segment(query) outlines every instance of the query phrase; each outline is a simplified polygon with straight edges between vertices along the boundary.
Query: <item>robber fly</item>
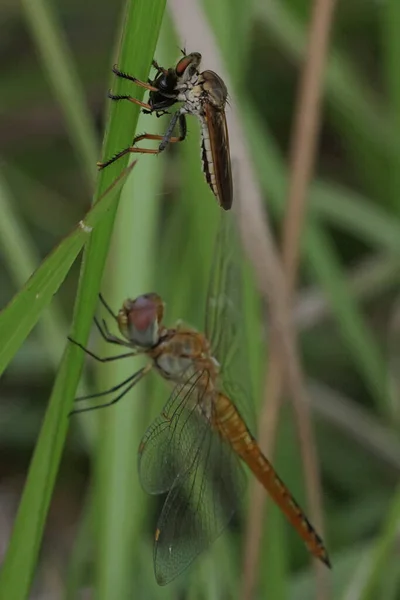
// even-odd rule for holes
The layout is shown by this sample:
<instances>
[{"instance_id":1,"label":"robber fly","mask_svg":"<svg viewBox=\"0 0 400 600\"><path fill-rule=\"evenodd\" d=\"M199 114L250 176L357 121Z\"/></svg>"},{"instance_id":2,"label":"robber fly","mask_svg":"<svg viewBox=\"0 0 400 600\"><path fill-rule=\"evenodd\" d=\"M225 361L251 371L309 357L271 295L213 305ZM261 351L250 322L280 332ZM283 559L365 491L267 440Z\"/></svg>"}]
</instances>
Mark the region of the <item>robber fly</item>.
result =
<instances>
[{"instance_id":1,"label":"robber fly","mask_svg":"<svg viewBox=\"0 0 400 600\"><path fill-rule=\"evenodd\" d=\"M225 114L225 105L227 101L227 89L223 81L215 72L207 70L199 73L201 56L198 52L183 56L175 68L163 69L154 60L152 64L158 73L155 79L146 83L113 67L113 72L117 76L128 80L150 91L148 104L128 95L113 95L110 91L109 98L115 101L128 100L142 107L144 113L155 113L158 117L169 112L166 110L179 101L184 104L174 113L164 136L146 133L135 137L131 146L124 149L107 161L98 163L99 170L104 168L128 153L160 154L168 144L183 141L187 135L186 114L197 115L201 125L201 157L206 180L221 206L226 210L231 209L233 192L228 132ZM158 149L136 147L137 143L144 139L161 141ZM172 136L176 125L179 129L179 136Z\"/></svg>"}]
</instances>

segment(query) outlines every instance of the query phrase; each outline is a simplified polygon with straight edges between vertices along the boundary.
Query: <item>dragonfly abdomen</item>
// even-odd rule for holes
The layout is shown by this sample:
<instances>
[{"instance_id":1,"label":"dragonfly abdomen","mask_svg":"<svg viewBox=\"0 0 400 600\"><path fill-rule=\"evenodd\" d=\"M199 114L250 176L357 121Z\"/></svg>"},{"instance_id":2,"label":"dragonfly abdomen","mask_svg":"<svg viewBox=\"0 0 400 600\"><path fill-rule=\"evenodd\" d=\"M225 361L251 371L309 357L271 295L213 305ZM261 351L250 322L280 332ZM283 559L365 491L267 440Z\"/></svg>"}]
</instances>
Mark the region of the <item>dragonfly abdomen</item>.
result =
<instances>
[{"instance_id":1,"label":"dragonfly abdomen","mask_svg":"<svg viewBox=\"0 0 400 600\"><path fill-rule=\"evenodd\" d=\"M330 567L330 563L327 552L321 539L286 486L277 474L271 463L263 454L256 441L248 429L238 411L230 400L219 394L224 400L218 402L220 409L217 416L218 422L218 429L234 450L247 465L283 512L305 543L307 547L313 555Z\"/></svg>"}]
</instances>

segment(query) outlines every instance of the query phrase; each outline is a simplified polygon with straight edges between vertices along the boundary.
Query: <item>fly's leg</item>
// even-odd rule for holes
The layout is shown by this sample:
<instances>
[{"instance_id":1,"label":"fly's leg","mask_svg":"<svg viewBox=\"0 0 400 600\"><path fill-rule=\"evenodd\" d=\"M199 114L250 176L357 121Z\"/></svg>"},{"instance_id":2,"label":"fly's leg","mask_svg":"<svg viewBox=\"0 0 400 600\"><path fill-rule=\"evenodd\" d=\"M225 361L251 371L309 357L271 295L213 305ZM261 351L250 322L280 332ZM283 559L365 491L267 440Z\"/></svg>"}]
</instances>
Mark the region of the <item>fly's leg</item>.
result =
<instances>
[{"instance_id":1,"label":"fly's leg","mask_svg":"<svg viewBox=\"0 0 400 600\"><path fill-rule=\"evenodd\" d=\"M117 65L114 65L112 71L113 69L113 72L117 77L125 79L130 81L141 87L150 91L154 91L157 92L159 88L154 87L151 82L147 83L140 80L135 77L123 72L118 69Z\"/></svg>"},{"instance_id":2,"label":"fly's leg","mask_svg":"<svg viewBox=\"0 0 400 600\"><path fill-rule=\"evenodd\" d=\"M169 143L175 143L183 141L186 138L187 130L185 115L177 111L172 118L169 126L164 136L153 134L143 134L135 137L131 146L124 149L119 152L106 162L102 163L97 163L97 165L100 170L108 166L120 158L130 153L149 154L157 155L164 150ZM150 140L162 141L161 142L158 149L153 149L136 147L135 144L145 139ZM180 136L172 136L172 134L177 122L179 123Z\"/></svg>"},{"instance_id":3,"label":"fly's leg","mask_svg":"<svg viewBox=\"0 0 400 600\"><path fill-rule=\"evenodd\" d=\"M174 115L166 132L162 139L161 143L159 147L159 152L162 152L170 142L184 141L186 137L187 133L187 128L186 119L185 115L177 111ZM180 135L177 137L172 137L172 134L177 122L178 122L179 129Z\"/></svg>"},{"instance_id":4,"label":"fly's leg","mask_svg":"<svg viewBox=\"0 0 400 600\"><path fill-rule=\"evenodd\" d=\"M168 73L168 70L162 67L158 64L156 60L152 60L152 65L156 70L158 74L162 73L165 75L169 74ZM150 84L153 82L149 81Z\"/></svg>"},{"instance_id":5,"label":"fly's leg","mask_svg":"<svg viewBox=\"0 0 400 600\"><path fill-rule=\"evenodd\" d=\"M114 101L127 100L145 109L150 112L152 112L151 107L148 103L143 102L129 95L113 95L110 89L108 93L108 98Z\"/></svg>"}]
</instances>

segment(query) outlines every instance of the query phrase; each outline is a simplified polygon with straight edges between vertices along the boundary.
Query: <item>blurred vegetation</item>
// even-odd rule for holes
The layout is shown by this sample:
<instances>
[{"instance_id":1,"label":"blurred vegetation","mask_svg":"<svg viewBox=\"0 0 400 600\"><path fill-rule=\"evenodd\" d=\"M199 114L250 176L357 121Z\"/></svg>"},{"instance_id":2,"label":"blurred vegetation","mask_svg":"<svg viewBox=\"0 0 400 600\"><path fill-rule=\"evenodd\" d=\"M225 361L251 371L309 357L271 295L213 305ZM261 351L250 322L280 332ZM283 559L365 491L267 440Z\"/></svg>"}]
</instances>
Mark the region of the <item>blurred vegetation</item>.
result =
<instances>
[{"instance_id":1,"label":"blurred vegetation","mask_svg":"<svg viewBox=\"0 0 400 600\"><path fill-rule=\"evenodd\" d=\"M236 598L239 587L246 516L240 514L228 532L178 580L165 588L156 587L152 563L153 531L162 504L141 491L136 472L136 449L146 427L167 398L168 390L154 375L114 408L67 420L84 356L74 349L66 352L49 405L49 399L72 319L78 289L72 335L85 343L112 231L112 241L101 289L115 311L125 299L154 289L165 298L167 325L180 318L201 329L204 321L204 303L218 212L200 169L197 122L189 118L189 137L183 146L169 149L160 157L142 157L125 186L114 225L115 201L87 246L81 284L78 260L63 272L55 270L37 327L31 298L24 296L12 321L0 318L2 365L9 363L0 383L0 554L5 557L23 486L43 421L39 450L19 517L19 541L15 537L14 559L20 544L28 543L24 558L6 562L7 583L15 565L24 574L12 597L0 578L0 598L23 598L32 578L31 598ZM338 3L325 82L324 109L316 172L309 194L310 209L304 234L301 275L294 312L310 389L322 473L327 542L332 562L332 598L399 598L398 549L400 446L400 322L399 318L400 246L400 6L397 0L378 1ZM25 2L0 5L2 94L0 118L0 303L4 308L50 251L73 230L89 209L96 181L96 197L112 182L123 165L95 179L108 106L105 90L118 87L110 72L119 44L124 11L123 2ZM311 2L307 0L272 0L249 3L245 14L240 0L215 0L204 4L237 92L252 154L278 240L288 178L286 163L299 71L304 51ZM276 510L271 510L265 531L257 597L310 599L315 584L306 551ZM146 1L135 0L128 18L143 28L130 29L121 49L124 69L145 79L157 39L156 59L163 65L175 64L180 48L167 8L158 39L157 13L160 20L165 2L153 2L155 14L146 14ZM267 332L262 324L263 309L248 268L246 275L246 317L250 364L258 408L261 396ZM285 409L279 433L276 467L303 505L305 496L291 411ZM128 103L112 108L104 156L128 144L136 127L137 111ZM132 364L99 367L91 361L81 389L105 389L131 373ZM140 115L138 130L165 131L166 121ZM10 363L12 328L26 339ZM105 356L109 351L93 332L89 345ZM64 259L72 262L85 241L82 237ZM245 53L236 53L235 36L239 36ZM48 435L58 426L57 443ZM46 305L62 283L50 306Z\"/></svg>"}]
</instances>

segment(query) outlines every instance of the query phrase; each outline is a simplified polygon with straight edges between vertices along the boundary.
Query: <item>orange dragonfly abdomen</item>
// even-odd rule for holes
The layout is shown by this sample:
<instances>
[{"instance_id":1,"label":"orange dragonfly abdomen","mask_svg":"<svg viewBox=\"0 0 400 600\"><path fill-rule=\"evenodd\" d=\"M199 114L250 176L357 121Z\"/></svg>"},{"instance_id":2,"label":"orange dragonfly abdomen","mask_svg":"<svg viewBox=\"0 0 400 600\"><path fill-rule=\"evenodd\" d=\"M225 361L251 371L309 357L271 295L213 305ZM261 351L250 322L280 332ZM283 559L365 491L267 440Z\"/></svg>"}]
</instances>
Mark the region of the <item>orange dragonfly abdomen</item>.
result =
<instances>
[{"instance_id":1,"label":"orange dragonfly abdomen","mask_svg":"<svg viewBox=\"0 0 400 600\"><path fill-rule=\"evenodd\" d=\"M330 566L327 552L321 539L288 489L276 472L269 460L265 457L256 441L250 432L240 414L228 397L220 393L215 397L214 406L214 425L218 430L221 436L228 441L234 451L247 465L283 512L288 520L302 538L310 552L328 566Z\"/></svg>"}]
</instances>

